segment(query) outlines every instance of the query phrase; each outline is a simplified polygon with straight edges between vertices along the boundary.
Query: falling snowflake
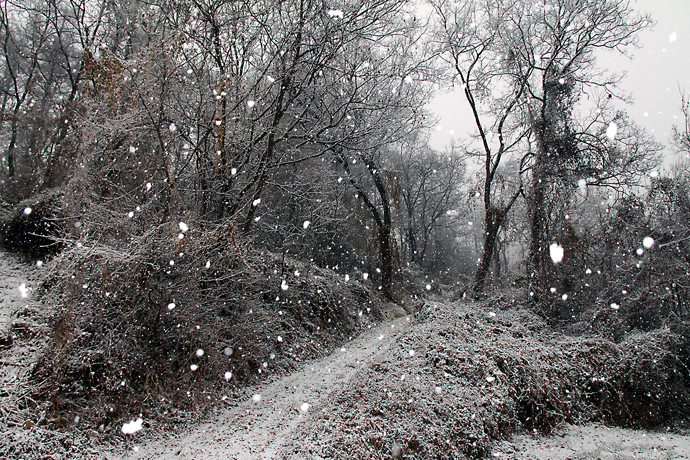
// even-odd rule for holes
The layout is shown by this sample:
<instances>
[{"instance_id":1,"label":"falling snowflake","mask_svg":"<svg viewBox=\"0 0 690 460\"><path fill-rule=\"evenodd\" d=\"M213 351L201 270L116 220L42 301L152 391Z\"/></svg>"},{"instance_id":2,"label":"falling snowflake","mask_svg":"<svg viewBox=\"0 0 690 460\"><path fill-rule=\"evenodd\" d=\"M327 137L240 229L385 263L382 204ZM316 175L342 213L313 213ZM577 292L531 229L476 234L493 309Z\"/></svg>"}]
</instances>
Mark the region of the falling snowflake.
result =
<instances>
[{"instance_id":1,"label":"falling snowflake","mask_svg":"<svg viewBox=\"0 0 690 460\"><path fill-rule=\"evenodd\" d=\"M171 123L168 128L171 133L174 133L177 129L175 123Z\"/></svg>"},{"instance_id":2,"label":"falling snowflake","mask_svg":"<svg viewBox=\"0 0 690 460\"><path fill-rule=\"evenodd\" d=\"M305 220L302 225L305 230L309 227L310 223L310 221L309 220Z\"/></svg>"},{"instance_id":3,"label":"falling snowflake","mask_svg":"<svg viewBox=\"0 0 690 460\"><path fill-rule=\"evenodd\" d=\"M234 349L231 347L226 347L223 351L224 355L227 356L232 356L234 352Z\"/></svg>"},{"instance_id":4,"label":"falling snowflake","mask_svg":"<svg viewBox=\"0 0 690 460\"><path fill-rule=\"evenodd\" d=\"M226 381L231 379L232 377L232 372L228 371L227 370L224 374L224 378Z\"/></svg>"},{"instance_id":5,"label":"falling snowflake","mask_svg":"<svg viewBox=\"0 0 690 460\"><path fill-rule=\"evenodd\" d=\"M675 42L677 39L677 33L678 32L674 31L669 35L669 42Z\"/></svg>"},{"instance_id":6,"label":"falling snowflake","mask_svg":"<svg viewBox=\"0 0 690 460\"><path fill-rule=\"evenodd\" d=\"M655 245L655 241L654 238L650 237L645 237L643 240L643 245L646 249L650 249L651 248Z\"/></svg>"},{"instance_id":7,"label":"falling snowflake","mask_svg":"<svg viewBox=\"0 0 690 460\"><path fill-rule=\"evenodd\" d=\"M286 291L288 290L288 285L286 281L287 280L282 280L281 285L281 290Z\"/></svg>"},{"instance_id":8,"label":"falling snowflake","mask_svg":"<svg viewBox=\"0 0 690 460\"><path fill-rule=\"evenodd\" d=\"M330 16L328 17L342 19L344 15L343 11L338 9L332 9L327 12L327 14Z\"/></svg>"},{"instance_id":9,"label":"falling snowflake","mask_svg":"<svg viewBox=\"0 0 690 460\"><path fill-rule=\"evenodd\" d=\"M558 243L554 243L550 245L550 255L552 260L555 264L559 263L563 260L564 254L564 250L562 246L561 247Z\"/></svg>"},{"instance_id":10,"label":"falling snowflake","mask_svg":"<svg viewBox=\"0 0 690 460\"><path fill-rule=\"evenodd\" d=\"M133 434L142 429L143 422L142 418L137 418L137 419L124 424L121 429L121 432L126 435Z\"/></svg>"},{"instance_id":11,"label":"falling snowflake","mask_svg":"<svg viewBox=\"0 0 690 460\"><path fill-rule=\"evenodd\" d=\"M196 352L196 356L198 357L202 357L204 354L204 350L202 349L197 349Z\"/></svg>"},{"instance_id":12,"label":"falling snowflake","mask_svg":"<svg viewBox=\"0 0 690 460\"><path fill-rule=\"evenodd\" d=\"M27 298L28 296L28 289L25 283L23 283L19 285L18 289L22 298Z\"/></svg>"},{"instance_id":13,"label":"falling snowflake","mask_svg":"<svg viewBox=\"0 0 690 460\"><path fill-rule=\"evenodd\" d=\"M369 275L368 273L363 273L362 276L363 276L363 280L367 281L366 280L368 279Z\"/></svg>"},{"instance_id":14,"label":"falling snowflake","mask_svg":"<svg viewBox=\"0 0 690 460\"><path fill-rule=\"evenodd\" d=\"M178 226L179 226L180 231L184 233L188 231L189 228L187 224L183 222L179 222Z\"/></svg>"},{"instance_id":15,"label":"falling snowflake","mask_svg":"<svg viewBox=\"0 0 690 460\"><path fill-rule=\"evenodd\" d=\"M251 100L249 100L247 101L247 105L249 108L253 108L255 105L256 104L255 101Z\"/></svg>"},{"instance_id":16,"label":"falling snowflake","mask_svg":"<svg viewBox=\"0 0 690 460\"><path fill-rule=\"evenodd\" d=\"M310 406L311 405L307 403L303 403L300 407L300 411L304 413L305 413L309 410Z\"/></svg>"},{"instance_id":17,"label":"falling snowflake","mask_svg":"<svg viewBox=\"0 0 690 460\"><path fill-rule=\"evenodd\" d=\"M24 207L23 213L26 215L30 215L32 211L32 208L28 207L26 207L25 209Z\"/></svg>"},{"instance_id":18,"label":"falling snowflake","mask_svg":"<svg viewBox=\"0 0 690 460\"><path fill-rule=\"evenodd\" d=\"M611 122L608 127L606 131L606 135L609 139L613 141L615 138L618 132L618 126L616 122Z\"/></svg>"},{"instance_id":19,"label":"falling snowflake","mask_svg":"<svg viewBox=\"0 0 690 460\"><path fill-rule=\"evenodd\" d=\"M252 397L252 401L256 403L260 402L262 398L260 394L254 394Z\"/></svg>"},{"instance_id":20,"label":"falling snowflake","mask_svg":"<svg viewBox=\"0 0 690 460\"><path fill-rule=\"evenodd\" d=\"M174 303L169 303L167 306L167 307L169 310L173 310L176 306L176 304Z\"/></svg>"},{"instance_id":21,"label":"falling snowflake","mask_svg":"<svg viewBox=\"0 0 690 460\"><path fill-rule=\"evenodd\" d=\"M190 370L192 371L196 371L198 369L198 365L194 364L190 365Z\"/></svg>"},{"instance_id":22,"label":"falling snowflake","mask_svg":"<svg viewBox=\"0 0 690 460\"><path fill-rule=\"evenodd\" d=\"M256 207L261 203L261 199L259 198L257 199L256 199L252 202L252 206L255 207Z\"/></svg>"},{"instance_id":23,"label":"falling snowflake","mask_svg":"<svg viewBox=\"0 0 690 460\"><path fill-rule=\"evenodd\" d=\"M431 290L431 286L430 284L426 284L425 288L426 288L427 291L430 291Z\"/></svg>"},{"instance_id":24,"label":"falling snowflake","mask_svg":"<svg viewBox=\"0 0 690 460\"><path fill-rule=\"evenodd\" d=\"M614 310L618 310L620 307L620 305L616 303L611 303L610 306L610 308Z\"/></svg>"}]
</instances>

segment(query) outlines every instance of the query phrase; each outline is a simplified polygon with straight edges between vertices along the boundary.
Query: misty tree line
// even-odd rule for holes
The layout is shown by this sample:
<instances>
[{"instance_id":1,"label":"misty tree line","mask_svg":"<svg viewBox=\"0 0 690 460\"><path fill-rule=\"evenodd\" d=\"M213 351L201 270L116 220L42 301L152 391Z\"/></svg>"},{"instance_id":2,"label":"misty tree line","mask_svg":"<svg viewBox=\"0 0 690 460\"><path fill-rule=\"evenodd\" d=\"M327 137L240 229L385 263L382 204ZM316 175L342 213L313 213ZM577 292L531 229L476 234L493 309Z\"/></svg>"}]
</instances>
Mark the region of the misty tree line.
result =
<instances>
[{"instance_id":1,"label":"misty tree line","mask_svg":"<svg viewBox=\"0 0 690 460\"><path fill-rule=\"evenodd\" d=\"M625 0L430 1L425 3L377 0L327 2L318 0L185 0L165 1L76 0L2 1L0 15L2 120L0 125L2 197L9 206L59 190L61 199L59 239L68 244L105 244L123 250L163 225L176 229L180 221L201 228L230 225L233 238L337 270L369 272L387 298L398 297L403 273L449 284L471 277L474 293L482 293L489 278L498 283L510 264L520 270L532 297L567 315L574 299L619 303L620 287L646 280L636 294L641 298L655 291L673 308L685 304L690 206L687 165L680 165L671 176L655 177L661 146L619 110L617 102L630 98L616 87L621 78L596 65L600 52L631 53L639 31L651 26L651 18L635 12ZM436 120L424 109L434 90L460 88L473 115L475 135L439 152L427 144ZM676 130L676 149L690 153L687 125ZM555 265L548 254L552 243L564 247L565 259ZM644 236L654 236L657 246L640 250Z\"/></svg>"}]
</instances>

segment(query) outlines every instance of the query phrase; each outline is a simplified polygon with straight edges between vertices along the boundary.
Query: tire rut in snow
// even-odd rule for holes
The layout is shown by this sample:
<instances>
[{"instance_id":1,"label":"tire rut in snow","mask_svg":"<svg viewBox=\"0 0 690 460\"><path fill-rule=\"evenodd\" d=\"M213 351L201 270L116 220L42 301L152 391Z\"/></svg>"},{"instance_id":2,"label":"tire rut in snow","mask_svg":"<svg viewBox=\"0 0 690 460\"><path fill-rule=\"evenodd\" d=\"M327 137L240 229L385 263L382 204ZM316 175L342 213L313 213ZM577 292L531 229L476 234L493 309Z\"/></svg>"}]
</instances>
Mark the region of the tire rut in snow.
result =
<instances>
[{"instance_id":1,"label":"tire rut in snow","mask_svg":"<svg viewBox=\"0 0 690 460\"><path fill-rule=\"evenodd\" d=\"M357 371L388 350L400 335L409 329L410 316L384 322L334 351L331 355L307 365L300 371L255 390L255 396L220 414L215 421L202 424L191 433L182 437L160 440L138 449L124 457L128 459L183 459L188 458L253 460L273 458L277 452L301 423L305 421L310 414L324 406L330 395L344 387Z\"/></svg>"}]
</instances>

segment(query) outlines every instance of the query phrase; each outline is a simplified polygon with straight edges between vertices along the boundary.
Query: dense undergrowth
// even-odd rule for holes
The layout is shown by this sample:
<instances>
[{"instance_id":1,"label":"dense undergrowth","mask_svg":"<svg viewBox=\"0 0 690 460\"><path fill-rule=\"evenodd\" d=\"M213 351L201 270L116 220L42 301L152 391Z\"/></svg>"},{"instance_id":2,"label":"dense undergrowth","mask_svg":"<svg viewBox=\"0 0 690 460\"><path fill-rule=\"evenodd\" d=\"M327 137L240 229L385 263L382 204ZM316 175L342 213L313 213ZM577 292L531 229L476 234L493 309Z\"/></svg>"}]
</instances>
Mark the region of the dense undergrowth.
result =
<instances>
[{"instance_id":1,"label":"dense undergrowth","mask_svg":"<svg viewBox=\"0 0 690 460\"><path fill-rule=\"evenodd\" d=\"M34 380L41 382L39 398L50 402L48 419L53 423L71 425L77 415L81 426L118 431L123 419L144 414L160 421L176 421L201 413L223 396L235 394L244 387L292 370L302 361L323 355L362 326L380 310L369 286L357 280L345 281L342 277L314 266L241 246L236 239L231 225L220 226L208 231L198 230L190 223L183 233L177 224L164 225L138 239L127 252L102 245L76 244L52 260L50 274L45 281L43 302L55 309L50 344L34 370Z\"/></svg>"},{"instance_id":2,"label":"dense undergrowth","mask_svg":"<svg viewBox=\"0 0 690 460\"><path fill-rule=\"evenodd\" d=\"M412 458L458 459L490 456L493 443L523 429L549 432L562 424L595 421L632 427L650 427L687 417L689 412L688 337L677 330L664 329L632 334L619 344L596 336L566 336L552 329L528 308L515 303L494 301L481 304L459 302L455 304L428 302L416 315L417 325L395 345L391 353L368 366L299 434L284 453L282 458L345 458L359 459Z\"/></svg>"}]
</instances>

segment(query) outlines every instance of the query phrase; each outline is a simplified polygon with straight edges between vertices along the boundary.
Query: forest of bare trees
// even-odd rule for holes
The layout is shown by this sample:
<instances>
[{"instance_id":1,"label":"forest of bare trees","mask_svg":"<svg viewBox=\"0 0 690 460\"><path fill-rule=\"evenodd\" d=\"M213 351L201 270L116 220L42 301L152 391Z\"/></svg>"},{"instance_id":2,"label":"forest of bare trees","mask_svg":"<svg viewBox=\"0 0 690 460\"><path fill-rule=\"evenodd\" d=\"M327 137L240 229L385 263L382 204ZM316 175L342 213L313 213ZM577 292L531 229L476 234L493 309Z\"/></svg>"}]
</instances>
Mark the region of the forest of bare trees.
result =
<instances>
[{"instance_id":1,"label":"forest of bare trees","mask_svg":"<svg viewBox=\"0 0 690 460\"><path fill-rule=\"evenodd\" d=\"M630 96L619 88L620 79L597 60L601 52L630 53L652 21L625 0L428 1L368 0L330 3L322 0L1 0L0 5L0 98L0 193L4 212L3 244L37 260L57 260L44 293L59 308L52 350L40 372L66 382L90 368L93 385L113 386L125 368L175 371L197 324L217 325L213 308L233 317L237 305L252 296L267 302L290 302L290 287L301 282L298 272L327 270L345 280L355 277L386 302L406 302L429 292L480 299L507 288L518 288L525 300L549 320L579 331L596 330L615 340L631 329L652 330L674 318L677 327L686 327L690 303L690 164L680 161L670 173L659 172L663 147L623 111ZM428 145L435 118L426 108L435 91L459 87L471 111L473 136L440 150ZM137 353L124 340L108 352L93 352L72 368L62 368L74 351L77 330L87 349L118 335L143 348L170 342L170 355L128 360ZM338 306L314 287L310 298L321 326L339 318ZM688 101L677 111L685 116L667 149L690 155ZM184 333L160 317L189 305ZM102 365L116 355L124 363L122 369ZM69 390L57 383L45 391L53 396ZM132 381L150 381L153 374L132 373ZM254 326L226 334L252 334Z\"/></svg>"}]
</instances>

